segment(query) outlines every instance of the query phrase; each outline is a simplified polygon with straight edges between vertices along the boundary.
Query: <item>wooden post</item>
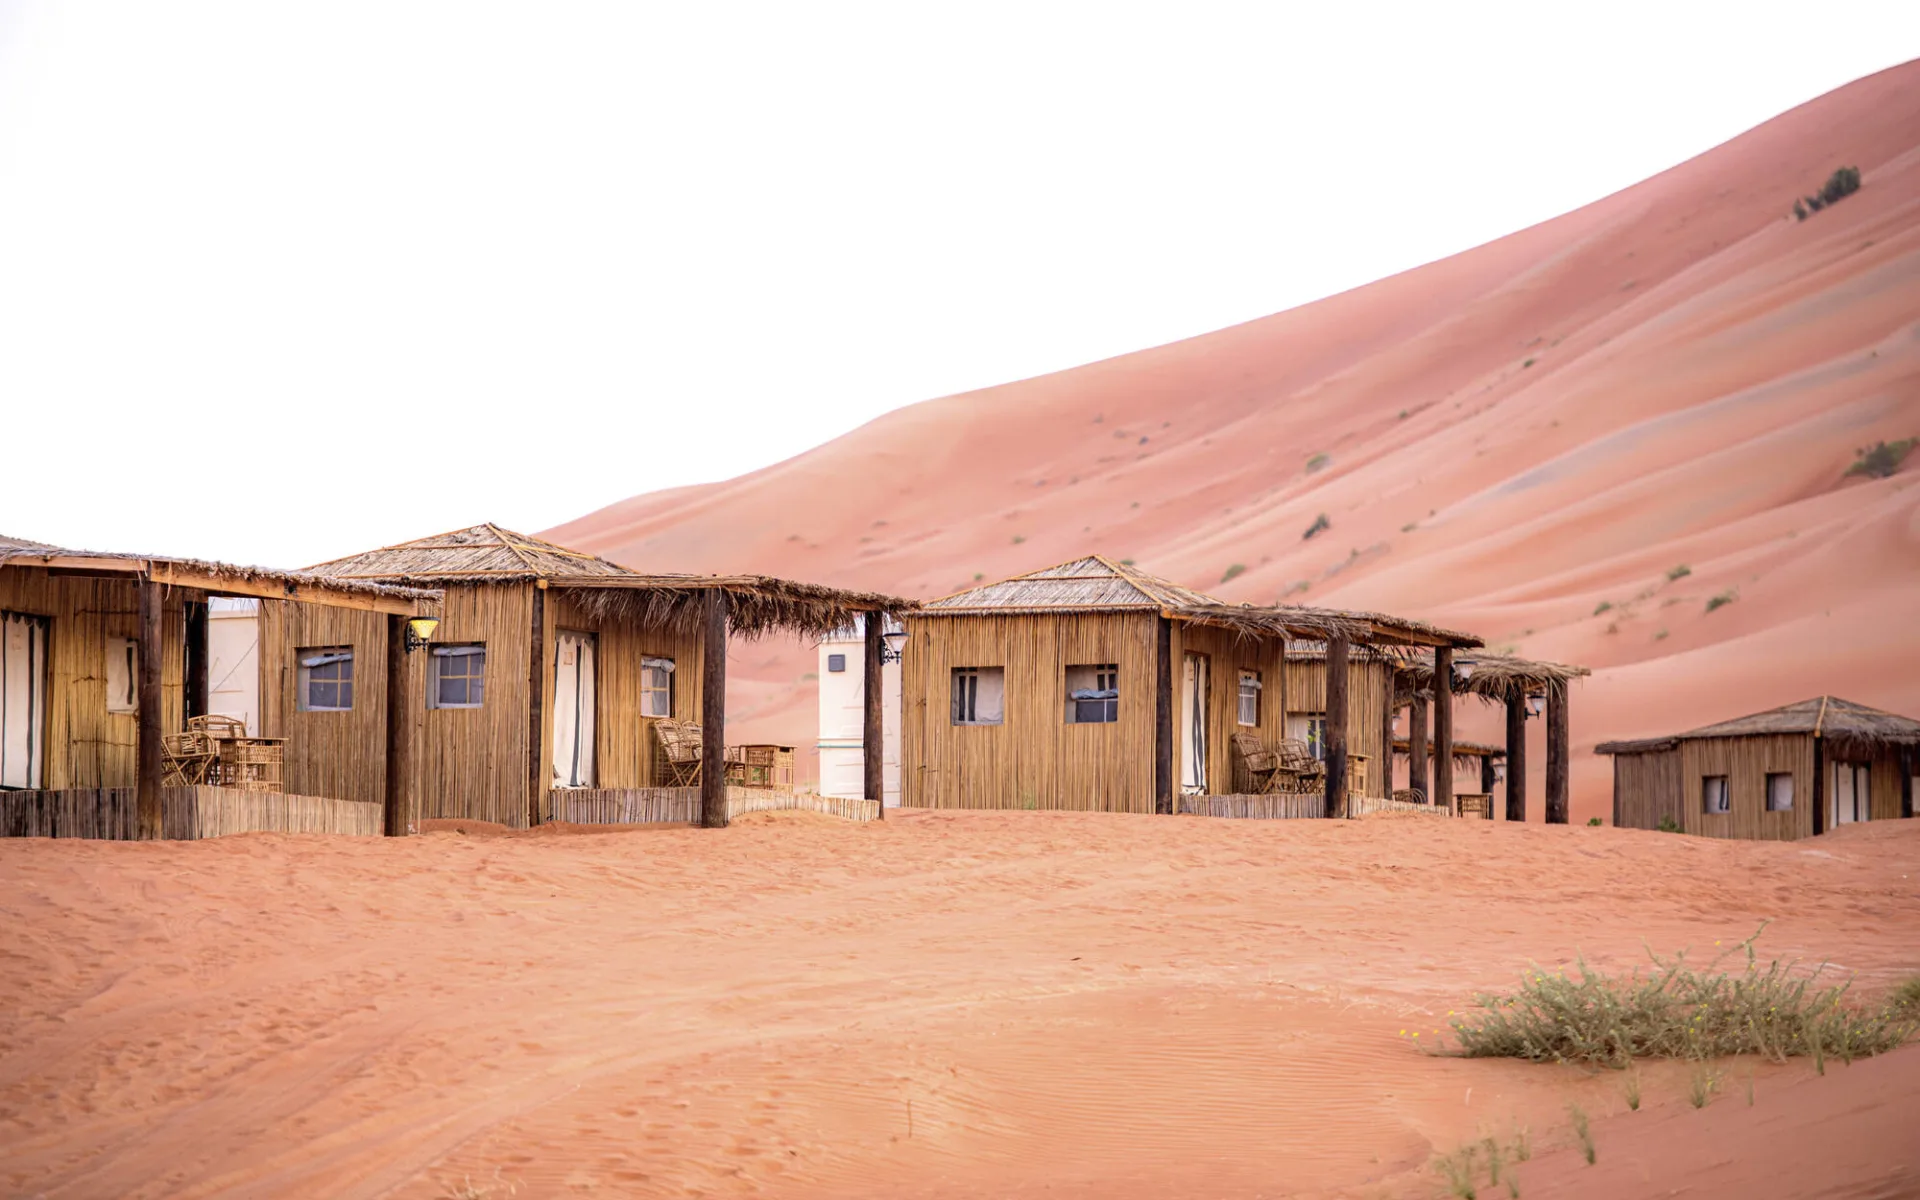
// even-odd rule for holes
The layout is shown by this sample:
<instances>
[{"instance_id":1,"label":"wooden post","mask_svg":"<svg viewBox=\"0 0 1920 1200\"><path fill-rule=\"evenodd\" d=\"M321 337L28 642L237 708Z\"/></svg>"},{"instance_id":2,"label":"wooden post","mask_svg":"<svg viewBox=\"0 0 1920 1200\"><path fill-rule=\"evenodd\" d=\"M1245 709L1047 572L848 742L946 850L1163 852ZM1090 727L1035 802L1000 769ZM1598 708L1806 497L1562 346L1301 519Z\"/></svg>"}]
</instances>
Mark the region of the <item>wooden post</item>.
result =
<instances>
[{"instance_id":1,"label":"wooden post","mask_svg":"<svg viewBox=\"0 0 1920 1200\"><path fill-rule=\"evenodd\" d=\"M1418 792L1423 803L1433 803L1433 797L1430 787L1429 735L1429 703L1426 697L1416 693L1411 701L1409 739L1409 786Z\"/></svg>"},{"instance_id":2,"label":"wooden post","mask_svg":"<svg viewBox=\"0 0 1920 1200\"><path fill-rule=\"evenodd\" d=\"M1506 819L1511 822L1524 822L1526 818L1526 729L1527 703L1524 689L1516 689L1506 700Z\"/></svg>"},{"instance_id":3,"label":"wooden post","mask_svg":"<svg viewBox=\"0 0 1920 1200\"><path fill-rule=\"evenodd\" d=\"M1155 811L1159 814L1175 814L1173 771L1173 678L1171 620L1163 615L1157 619L1156 646L1154 765Z\"/></svg>"},{"instance_id":4,"label":"wooden post","mask_svg":"<svg viewBox=\"0 0 1920 1200\"><path fill-rule=\"evenodd\" d=\"M1326 707L1323 739L1325 759L1325 818L1343 817L1346 813L1347 761L1349 705L1349 642L1344 636L1335 636L1328 639L1326 655Z\"/></svg>"},{"instance_id":5,"label":"wooden post","mask_svg":"<svg viewBox=\"0 0 1920 1200\"><path fill-rule=\"evenodd\" d=\"M1391 799L1393 794L1393 770L1394 766L1393 733L1397 711L1392 670L1390 665L1387 669L1387 702L1383 707L1381 735L1381 750L1378 768L1378 784L1376 789L1383 798Z\"/></svg>"},{"instance_id":6,"label":"wooden post","mask_svg":"<svg viewBox=\"0 0 1920 1200\"><path fill-rule=\"evenodd\" d=\"M1569 824L1569 735L1567 705L1567 688L1564 684L1549 689L1547 703L1548 732L1545 793L1545 819L1547 824Z\"/></svg>"},{"instance_id":7,"label":"wooden post","mask_svg":"<svg viewBox=\"0 0 1920 1200\"><path fill-rule=\"evenodd\" d=\"M1823 739L1817 732L1813 738L1812 832L1816 837L1825 831L1825 788L1826 776Z\"/></svg>"},{"instance_id":8,"label":"wooden post","mask_svg":"<svg viewBox=\"0 0 1920 1200\"><path fill-rule=\"evenodd\" d=\"M547 676L545 650L544 580L536 580L532 597L529 681L528 828L540 825L551 778L548 757L552 750L544 725L544 701Z\"/></svg>"},{"instance_id":9,"label":"wooden post","mask_svg":"<svg viewBox=\"0 0 1920 1200\"><path fill-rule=\"evenodd\" d=\"M160 585L144 574L138 580L139 637L138 641L137 728L137 779L136 802L137 836L144 840L157 840L163 836L163 809L161 790L163 772L162 717L163 610L164 601Z\"/></svg>"},{"instance_id":10,"label":"wooden post","mask_svg":"<svg viewBox=\"0 0 1920 1200\"><path fill-rule=\"evenodd\" d=\"M207 600L185 602L184 679L184 716L188 719L208 714L210 700L209 673L209 608Z\"/></svg>"},{"instance_id":11,"label":"wooden post","mask_svg":"<svg viewBox=\"0 0 1920 1200\"><path fill-rule=\"evenodd\" d=\"M417 815L417 756L414 745L414 724L420 703L412 694L410 656L406 650L409 618L390 614L387 619L386 740L385 833L389 836L406 836Z\"/></svg>"},{"instance_id":12,"label":"wooden post","mask_svg":"<svg viewBox=\"0 0 1920 1200\"><path fill-rule=\"evenodd\" d=\"M726 692L726 660L728 637L728 595L722 587L707 589L703 665L701 801L701 824L708 828L724 828L728 823L724 752Z\"/></svg>"},{"instance_id":13,"label":"wooden post","mask_svg":"<svg viewBox=\"0 0 1920 1200\"><path fill-rule=\"evenodd\" d=\"M1912 746L1902 748L1899 756L1902 796L1901 815L1903 819L1911 819L1914 815L1913 778L1915 767L1915 752Z\"/></svg>"},{"instance_id":14,"label":"wooden post","mask_svg":"<svg viewBox=\"0 0 1920 1200\"><path fill-rule=\"evenodd\" d=\"M877 611L865 614L863 744L864 796L878 803L878 816L884 820L884 729L883 714L884 686L883 665L885 614Z\"/></svg>"},{"instance_id":15,"label":"wooden post","mask_svg":"<svg viewBox=\"0 0 1920 1200\"><path fill-rule=\"evenodd\" d=\"M1453 730L1451 696L1452 660L1452 646L1440 646L1434 650L1433 715L1434 734L1433 757L1433 803L1451 810L1453 798Z\"/></svg>"},{"instance_id":16,"label":"wooden post","mask_svg":"<svg viewBox=\"0 0 1920 1200\"><path fill-rule=\"evenodd\" d=\"M1481 757L1481 781L1480 790L1489 796L1489 803L1491 806L1491 797L1496 785L1496 777L1497 773L1494 761L1496 756L1490 753ZM1491 807L1488 814L1491 820Z\"/></svg>"}]
</instances>

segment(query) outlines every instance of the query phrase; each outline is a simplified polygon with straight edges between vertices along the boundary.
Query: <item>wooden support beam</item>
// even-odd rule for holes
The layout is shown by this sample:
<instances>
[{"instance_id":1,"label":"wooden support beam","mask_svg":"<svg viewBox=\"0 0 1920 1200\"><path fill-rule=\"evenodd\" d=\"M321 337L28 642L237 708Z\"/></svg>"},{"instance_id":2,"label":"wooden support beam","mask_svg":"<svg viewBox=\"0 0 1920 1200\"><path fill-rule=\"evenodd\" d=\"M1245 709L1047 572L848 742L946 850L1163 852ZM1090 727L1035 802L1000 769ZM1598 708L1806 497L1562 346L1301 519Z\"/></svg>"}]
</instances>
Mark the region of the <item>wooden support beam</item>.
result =
<instances>
[{"instance_id":1,"label":"wooden support beam","mask_svg":"<svg viewBox=\"0 0 1920 1200\"><path fill-rule=\"evenodd\" d=\"M1397 709L1394 703L1392 673L1389 667L1388 674L1388 700L1383 707L1381 737L1381 752L1377 769L1379 776L1377 790L1382 797L1392 799L1394 776L1393 734L1397 713Z\"/></svg>"},{"instance_id":2,"label":"wooden support beam","mask_svg":"<svg viewBox=\"0 0 1920 1200\"><path fill-rule=\"evenodd\" d=\"M1433 801L1430 778L1429 741L1429 703L1427 698L1416 694L1411 701L1409 739L1409 786L1418 792L1423 802L1429 803Z\"/></svg>"},{"instance_id":3,"label":"wooden support beam","mask_svg":"<svg viewBox=\"0 0 1920 1200\"><path fill-rule=\"evenodd\" d=\"M148 577L138 581L139 638L138 643L137 726L137 782L136 805L137 837L155 841L163 836L163 816L161 789L163 772L162 717L163 610L164 602L162 587Z\"/></svg>"},{"instance_id":4,"label":"wooden support beam","mask_svg":"<svg viewBox=\"0 0 1920 1200\"><path fill-rule=\"evenodd\" d=\"M1526 788L1527 784L1526 731L1527 703L1524 689L1517 689L1506 700L1506 819L1511 822L1525 822L1527 809Z\"/></svg>"},{"instance_id":5,"label":"wooden support beam","mask_svg":"<svg viewBox=\"0 0 1920 1200\"><path fill-rule=\"evenodd\" d=\"M533 591L531 612L529 684L528 828L541 824L551 780L550 756L553 750L545 728L545 698L548 673L545 654L546 634L545 605L546 590L536 585Z\"/></svg>"},{"instance_id":6,"label":"wooden support beam","mask_svg":"<svg viewBox=\"0 0 1920 1200\"><path fill-rule=\"evenodd\" d=\"M151 578L169 586L197 589L210 594L282 600L298 600L306 603L396 615L418 615L420 604L409 598L331 587L310 580L297 583L269 578L250 580L209 573L166 562L154 562L151 568Z\"/></svg>"},{"instance_id":7,"label":"wooden support beam","mask_svg":"<svg viewBox=\"0 0 1920 1200\"><path fill-rule=\"evenodd\" d=\"M1162 616L1157 619L1156 650L1154 765L1155 811L1159 814L1173 814L1177 812L1174 795L1173 762L1173 677L1171 619Z\"/></svg>"},{"instance_id":8,"label":"wooden support beam","mask_svg":"<svg viewBox=\"0 0 1920 1200\"><path fill-rule=\"evenodd\" d=\"M1453 798L1453 725L1451 680L1452 676L1452 647L1442 646L1434 649L1433 706L1433 803L1451 810Z\"/></svg>"},{"instance_id":9,"label":"wooden support beam","mask_svg":"<svg viewBox=\"0 0 1920 1200\"><path fill-rule=\"evenodd\" d=\"M865 615L864 659L863 754L864 798L878 802L880 819L884 819L884 687L885 613L870 612Z\"/></svg>"},{"instance_id":10,"label":"wooden support beam","mask_svg":"<svg viewBox=\"0 0 1920 1200\"><path fill-rule=\"evenodd\" d=\"M385 826L386 836L406 836L417 819L418 763L415 729L424 702L411 685L413 677L412 656L407 652L408 618L398 615L387 615L387 630Z\"/></svg>"},{"instance_id":11,"label":"wooden support beam","mask_svg":"<svg viewBox=\"0 0 1920 1200\"><path fill-rule=\"evenodd\" d=\"M1325 818L1345 816L1348 767L1349 679L1349 642L1345 637L1335 636L1328 639L1326 655L1326 705L1324 731L1325 776L1324 785Z\"/></svg>"},{"instance_id":12,"label":"wooden support beam","mask_svg":"<svg viewBox=\"0 0 1920 1200\"><path fill-rule=\"evenodd\" d=\"M1569 732L1567 706L1568 688L1564 685L1549 689L1547 703L1547 733L1545 799L1545 819L1548 824L1568 824L1570 819L1569 798Z\"/></svg>"},{"instance_id":13,"label":"wooden support beam","mask_svg":"<svg viewBox=\"0 0 1920 1200\"><path fill-rule=\"evenodd\" d=\"M1899 755L1901 788L1901 815L1903 819L1911 819L1914 815L1913 778L1916 764L1915 748L1903 747Z\"/></svg>"},{"instance_id":14,"label":"wooden support beam","mask_svg":"<svg viewBox=\"0 0 1920 1200\"><path fill-rule=\"evenodd\" d=\"M707 590L705 598L706 614L703 659L701 803L701 824L708 828L723 828L728 824L724 753L726 694L726 661L728 634L728 595L722 588Z\"/></svg>"}]
</instances>

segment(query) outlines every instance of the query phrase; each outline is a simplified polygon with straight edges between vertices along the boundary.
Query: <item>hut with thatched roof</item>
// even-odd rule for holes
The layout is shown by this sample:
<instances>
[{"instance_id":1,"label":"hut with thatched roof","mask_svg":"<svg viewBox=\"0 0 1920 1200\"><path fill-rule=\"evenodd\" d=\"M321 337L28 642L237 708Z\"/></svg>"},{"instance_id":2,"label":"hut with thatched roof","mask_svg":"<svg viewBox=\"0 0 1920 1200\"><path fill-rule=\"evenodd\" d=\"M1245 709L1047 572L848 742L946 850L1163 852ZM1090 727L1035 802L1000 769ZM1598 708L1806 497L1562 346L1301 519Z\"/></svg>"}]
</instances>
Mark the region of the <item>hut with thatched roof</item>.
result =
<instances>
[{"instance_id":1,"label":"hut with thatched roof","mask_svg":"<svg viewBox=\"0 0 1920 1200\"><path fill-rule=\"evenodd\" d=\"M1717 837L1786 841L1816 835L1843 824L1913 816L1913 775L1920 766L1920 721L1831 696L1823 696L1670 736L1601 743L1595 750L1614 759L1614 823L1624 827L1674 830Z\"/></svg>"},{"instance_id":2,"label":"hut with thatched roof","mask_svg":"<svg viewBox=\"0 0 1920 1200\"><path fill-rule=\"evenodd\" d=\"M932 807L1056 808L1148 813L1178 811L1182 798L1230 793L1236 786L1235 735L1245 733L1270 744L1286 740L1286 646L1289 638L1326 642L1324 813L1343 812L1352 771L1350 737L1378 736L1379 722L1363 734L1348 720L1349 659L1354 646L1472 647L1478 639L1413 621L1376 614L1289 606L1234 605L1099 556L1089 556L926 603L906 616L902 693L902 803Z\"/></svg>"},{"instance_id":3,"label":"hut with thatched roof","mask_svg":"<svg viewBox=\"0 0 1920 1200\"><path fill-rule=\"evenodd\" d=\"M1570 777L1569 688L1573 681L1591 674L1587 667L1526 659L1480 650L1455 654L1440 650L1404 656L1399 669L1400 693L1409 709L1409 740L1410 787L1423 792L1431 779L1433 799L1443 803L1452 789L1454 746L1451 695L1468 695L1504 709L1506 721L1504 762L1506 820L1526 820L1527 750L1526 720L1544 715L1546 724L1545 819L1548 824L1568 824L1570 809ZM1437 689L1435 682L1443 670L1451 686ZM1487 778L1490 759L1482 757L1483 781Z\"/></svg>"},{"instance_id":4,"label":"hut with thatched roof","mask_svg":"<svg viewBox=\"0 0 1920 1200\"><path fill-rule=\"evenodd\" d=\"M549 820L620 820L606 813L672 813L681 804L707 824L724 824L728 767L724 746L727 636L752 637L777 629L822 636L871 611L896 616L912 606L907 600L761 576L645 573L488 523L337 559L311 568L320 577L338 581L433 587L444 591L442 621L428 646L405 662L403 719L415 727L406 809L410 819L469 818L523 827ZM369 794L381 786L371 765L341 754L352 724L381 719L309 703L312 672L372 633L363 621L323 619L303 611L264 605L261 634L263 719L288 737L289 770L328 776L346 794ZM877 673L881 650L877 639L868 654ZM878 721L878 687L869 720Z\"/></svg>"},{"instance_id":5,"label":"hut with thatched roof","mask_svg":"<svg viewBox=\"0 0 1920 1200\"><path fill-rule=\"evenodd\" d=\"M176 557L77 550L14 538L0 538L0 831L17 836L188 837L260 829L379 833L385 798L378 792L353 796L275 776L271 741L214 735L210 711L208 601L217 597L255 598L321 622L346 617L369 626L367 651L377 659L385 654L390 632L435 607L440 594L430 590ZM378 770L388 756L387 730L379 725L356 730L346 748Z\"/></svg>"}]
</instances>

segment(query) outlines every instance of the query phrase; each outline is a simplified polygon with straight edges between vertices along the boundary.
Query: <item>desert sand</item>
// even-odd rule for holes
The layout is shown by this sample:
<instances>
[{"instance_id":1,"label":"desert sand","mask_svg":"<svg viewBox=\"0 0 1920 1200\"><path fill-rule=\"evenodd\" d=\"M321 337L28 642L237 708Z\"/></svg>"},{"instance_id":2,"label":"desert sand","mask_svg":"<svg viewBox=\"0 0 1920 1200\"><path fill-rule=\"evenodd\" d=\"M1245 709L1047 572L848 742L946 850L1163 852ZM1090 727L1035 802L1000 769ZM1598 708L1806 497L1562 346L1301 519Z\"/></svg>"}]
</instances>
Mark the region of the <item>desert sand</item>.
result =
<instances>
[{"instance_id":1,"label":"desert sand","mask_svg":"<svg viewBox=\"0 0 1920 1200\"><path fill-rule=\"evenodd\" d=\"M476 825L391 841L258 834L171 845L0 840L0 1193L45 1197L704 1196L1432 1197L1430 1158L1479 1136L1527 1137L1534 1156L1517 1173L1523 1197L1920 1195L1920 1044L1851 1066L1730 1062L1721 1096L1696 1112L1675 1064L1647 1068L1643 1110L1627 1112L1619 1073L1434 1056L1420 1049L1477 990L1507 988L1528 965L1632 967L1649 947L1710 957L1761 926L1767 954L1829 962L1868 998L1920 969L1920 821L1853 828L1812 842L1745 844L1605 828L1515 827L1414 818L1273 823L1079 814L911 812L868 826L800 816L750 818L727 830L513 833ZM1591 1113L1599 1161L1589 1168L1572 1147L1567 1104Z\"/></svg>"},{"instance_id":2,"label":"desert sand","mask_svg":"<svg viewBox=\"0 0 1920 1200\"><path fill-rule=\"evenodd\" d=\"M1236 601L1297 601L1400 612L1481 633L1494 647L1598 668L1571 703L1575 822L1610 812L1608 763L1587 752L1600 740L1680 730L1824 693L1920 715L1920 454L1889 480L1845 477L1860 446L1920 435L1920 62L1838 89L1651 179L1544 224L1363 288L1217 333L1048 376L913 405L785 462L720 484L642 495L547 532L554 538L648 570L757 570L926 598L1096 551ZM811 650L790 642L739 649L729 699L745 738L811 746L816 732ZM1802 223L1791 204L1844 164L1863 170L1862 190ZM1462 734L1491 738L1498 723L1468 704ZM1309 541L1301 534L1324 512L1332 528ZM1408 220L1418 219L1418 180L1408 180ZM1298 205L1275 219L1312 221Z\"/></svg>"}]
</instances>

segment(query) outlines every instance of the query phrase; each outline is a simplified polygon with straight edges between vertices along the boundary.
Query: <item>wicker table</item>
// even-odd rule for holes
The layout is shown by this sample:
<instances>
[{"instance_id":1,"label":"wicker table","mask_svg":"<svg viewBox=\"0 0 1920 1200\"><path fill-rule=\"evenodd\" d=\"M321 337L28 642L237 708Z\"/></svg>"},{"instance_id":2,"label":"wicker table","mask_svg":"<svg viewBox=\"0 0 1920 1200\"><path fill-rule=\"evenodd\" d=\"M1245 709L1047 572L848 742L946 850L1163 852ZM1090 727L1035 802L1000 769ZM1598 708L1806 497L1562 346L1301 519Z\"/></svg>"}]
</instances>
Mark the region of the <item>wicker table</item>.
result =
<instances>
[{"instance_id":1,"label":"wicker table","mask_svg":"<svg viewBox=\"0 0 1920 1200\"><path fill-rule=\"evenodd\" d=\"M1476 817L1491 820L1493 814L1491 793L1483 792L1461 792L1454 796L1455 815L1459 817Z\"/></svg>"},{"instance_id":2,"label":"wicker table","mask_svg":"<svg viewBox=\"0 0 1920 1200\"><path fill-rule=\"evenodd\" d=\"M792 787L794 782L794 747L769 744L746 744L734 748L740 757L740 762L736 769L741 773L738 781L742 786L763 788Z\"/></svg>"},{"instance_id":3,"label":"wicker table","mask_svg":"<svg viewBox=\"0 0 1920 1200\"><path fill-rule=\"evenodd\" d=\"M242 737L225 737L216 739L217 757L209 782L219 786L251 791L278 792L283 790L282 773L286 738Z\"/></svg>"}]
</instances>

